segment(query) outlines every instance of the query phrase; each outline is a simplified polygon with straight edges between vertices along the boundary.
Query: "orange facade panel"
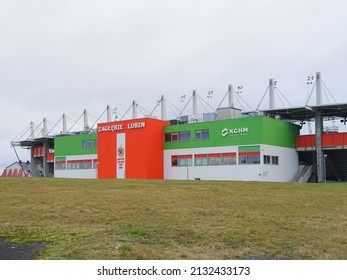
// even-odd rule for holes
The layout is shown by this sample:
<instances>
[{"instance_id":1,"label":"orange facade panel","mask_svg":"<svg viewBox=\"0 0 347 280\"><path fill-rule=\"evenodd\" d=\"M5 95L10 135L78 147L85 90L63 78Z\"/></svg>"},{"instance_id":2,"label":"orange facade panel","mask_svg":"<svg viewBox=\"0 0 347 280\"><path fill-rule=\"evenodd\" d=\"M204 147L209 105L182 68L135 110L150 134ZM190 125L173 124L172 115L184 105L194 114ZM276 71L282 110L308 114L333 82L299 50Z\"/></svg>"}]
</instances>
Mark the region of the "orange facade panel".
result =
<instances>
[{"instance_id":1,"label":"orange facade panel","mask_svg":"<svg viewBox=\"0 0 347 280\"><path fill-rule=\"evenodd\" d=\"M145 118L126 121L122 121L98 124L98 174L98 178L131 178L154 179L163 179L164 169L163 165L164 147L163 131L165 126L169 124L167 121Z\"/></svg>"}]
</instances>

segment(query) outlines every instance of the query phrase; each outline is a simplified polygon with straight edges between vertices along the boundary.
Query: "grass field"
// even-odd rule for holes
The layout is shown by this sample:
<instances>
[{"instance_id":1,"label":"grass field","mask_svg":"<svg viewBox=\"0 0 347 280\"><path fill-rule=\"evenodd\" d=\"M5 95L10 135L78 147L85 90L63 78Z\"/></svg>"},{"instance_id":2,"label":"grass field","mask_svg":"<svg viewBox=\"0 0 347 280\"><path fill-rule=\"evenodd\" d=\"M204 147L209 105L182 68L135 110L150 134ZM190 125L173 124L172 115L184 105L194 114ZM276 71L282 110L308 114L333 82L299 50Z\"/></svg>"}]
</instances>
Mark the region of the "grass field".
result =
<instances>
[{"instance_id":1,"label":"grass field","mask_svg":"<svg viewBox=\"0 0 347 280\"><path fill-rule=\"evenodd\" d=\"M185 181L101 180L55 179L29 178L0 178L0 237L4 237L9 241L21 243L40 241L49 241L53 243L41 254L40 259L333 259L347 259L347 184L305 184L242 182Z\"/></svg>"}]
</instances>

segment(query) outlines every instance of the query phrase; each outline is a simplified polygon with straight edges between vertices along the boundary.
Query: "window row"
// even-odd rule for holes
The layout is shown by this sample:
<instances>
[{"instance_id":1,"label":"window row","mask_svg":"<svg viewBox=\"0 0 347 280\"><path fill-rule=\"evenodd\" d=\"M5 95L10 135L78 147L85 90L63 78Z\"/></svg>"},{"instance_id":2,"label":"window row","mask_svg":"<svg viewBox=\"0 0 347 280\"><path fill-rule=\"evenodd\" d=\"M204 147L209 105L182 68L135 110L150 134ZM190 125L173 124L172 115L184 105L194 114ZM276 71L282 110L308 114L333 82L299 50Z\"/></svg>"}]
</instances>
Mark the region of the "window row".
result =
<instances>
[{"instance_id":1,"label":"window row","mask_svg":"<svg viewBox=\"0 0 347 280\"><path fill-rule=\"evenodd\" d=\"M56 160L55 165L55 170L75 170L86 169L84 170L91 169L97 169L97 160L88 159L86 160L63 160L65 161L60 160Z\"/></svg>"},{"instance_id":2,"label":"window row","mask_svg":"<svg viewBox=\"0 0 347 280\"><path fill-rule=\"evenodd\" d=\"M211 154L195 154L194 157L194 165L197 166L205 166L226 165L235 165L236 163L236 153L215 153ZM171 158L171 162L172 166L192 166L193 162L193 155L173 155Z\"/></svg>"},{"instance_id":3,"label":"window row","mask_svg":"<svg viewBox=\"0 0 347 280\"><path fill-rule=\"evenodd\" d=\"M191 141L191 132L189 131L181 131L183 132L165 133L165 142L182 142ZM209 130L207 129L204 129L200 130L196 130L195 133L195 140L208 140L209 138Z\"/></svg>"},{"instance_id":4,"label":"window row","mask_svg":"<svg viewBox=\"0 0 347 280\"><path fill-rule=\"evenodd\" d=\"M194 166L205 166L228 165L237 165L237 156L235 152L231 153L224 153L202 154L195 154L193 159L193 155L171 155L171 166L192 166L194 161ZM260 152L241 152L238 156L238 164L243 165L260 164ZM272 156L264 155L264 164L279 165L279 156Z\"/></svg>"},{"instance_id":5,"label":"window row","mask_svg":"<svg viewBox=\"0 0 347 280\"><path fill-rule=\"evenodd\" d=\"M279 157L277 156L264 155L264 164L268 164L277 165L279 164Z\"/></svg>"}]
</instances>

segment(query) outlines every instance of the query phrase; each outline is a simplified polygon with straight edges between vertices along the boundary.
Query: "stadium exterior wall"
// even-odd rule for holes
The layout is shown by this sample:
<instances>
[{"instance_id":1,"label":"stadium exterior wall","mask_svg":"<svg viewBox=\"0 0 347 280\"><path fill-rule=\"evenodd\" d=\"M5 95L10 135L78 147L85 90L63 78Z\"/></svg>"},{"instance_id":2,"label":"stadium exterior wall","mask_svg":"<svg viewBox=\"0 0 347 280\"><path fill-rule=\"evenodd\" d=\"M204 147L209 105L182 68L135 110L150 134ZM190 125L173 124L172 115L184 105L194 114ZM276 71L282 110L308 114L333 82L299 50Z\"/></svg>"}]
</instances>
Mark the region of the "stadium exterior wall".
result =
<instances>
[{"instance_id":1,"label":"stadium exterior wall","mask_svg":"<svg viewBox=\"0 0 347 280\"><path fill-rule=\"evenodd\" d=\"M94 133L90 133L86 134L74 135L59 136L55 138L54 143L55 152L54 171L54 177L61 178L97 178L97 135Z\"/></svg>"},{"instance_id":2,"label":"stadium exterior wall","mask_svg":"<svg viewBox=\"0 0 347 280\"><path fill-rule=\"evenodd\" d=\"M55 177L66 178L132 178L155 179L245 180L256 181L291 181L298 172L298 157L295 140L299 132L299 126L282 121L266 117L252 117L217 121L172 125L165 121L147 118L98 124L97 134L85 134L70 136L60 136L55 138Z\"/></svg>"},{"instance_id":3,"label":"stadium exterior wall","mask_svg":"<svg viewBox=\"0 0 347 280\"><path fill-rule=\"evenodd\" d=\"M226 152L238 154L238 150L239 146L231 146L227 149L224 147L203 148L189 149L165 150L164 157L164 179L191 180L197 179L202 180L221 180L260 181L289 182L295 177L298 172L298 157L297 153L294 149L265 145L259 145L260 149L260 160L259 164L240 164L239 158L237 155L235 164L231 165L222 165L196 166L194 158L194 155L199 154L222 154ZM192 164L188 166L172 166L172 157L177 155L192 155ZM278 164L272 164L270 159L270 163L266 164L264 161L264 156L277 157L278 159Z\"/></svg>"},{"instance_id":4,"label":"stadium exterior wall","mask_svg":"<svg viewBox=\"0 0 347 280\"><path fill-rule=\"evenodd\" d=\"M210 122L185 124L165 127L164 178L169 179L234 180L267 181L280 181L284 182L291 181L296 175L298 171L298 157L295 147L295 138L299 133L299 126L267 117L252 117Z\"/></svg>"}]
</instances>

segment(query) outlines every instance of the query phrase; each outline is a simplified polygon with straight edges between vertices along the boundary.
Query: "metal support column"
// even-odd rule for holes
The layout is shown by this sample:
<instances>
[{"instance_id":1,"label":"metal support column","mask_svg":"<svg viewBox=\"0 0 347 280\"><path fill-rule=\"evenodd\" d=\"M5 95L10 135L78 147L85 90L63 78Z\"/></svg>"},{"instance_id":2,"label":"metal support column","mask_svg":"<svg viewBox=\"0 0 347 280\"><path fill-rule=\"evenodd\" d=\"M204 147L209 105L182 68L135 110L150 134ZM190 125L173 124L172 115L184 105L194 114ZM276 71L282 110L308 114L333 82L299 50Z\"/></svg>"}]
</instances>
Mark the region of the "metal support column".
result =
<instances>
[{"instance_id":1,"label":"metal support column","mask_svg":"<svg viewBox=\"0 0 347 280\"><path fill-rule=\"evenodd\" d=\"M316 154L317 174L317 182L319 183L324 182L324 155L322 149L322 143L323 123L323 118L322 113L319 109L316 114L315 124L315 128L316 148Z\"/></svg>"}]
</instances>

